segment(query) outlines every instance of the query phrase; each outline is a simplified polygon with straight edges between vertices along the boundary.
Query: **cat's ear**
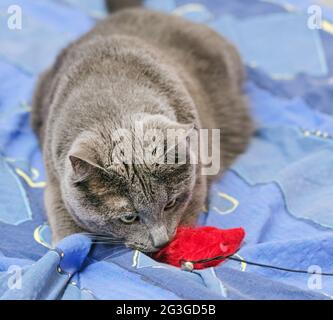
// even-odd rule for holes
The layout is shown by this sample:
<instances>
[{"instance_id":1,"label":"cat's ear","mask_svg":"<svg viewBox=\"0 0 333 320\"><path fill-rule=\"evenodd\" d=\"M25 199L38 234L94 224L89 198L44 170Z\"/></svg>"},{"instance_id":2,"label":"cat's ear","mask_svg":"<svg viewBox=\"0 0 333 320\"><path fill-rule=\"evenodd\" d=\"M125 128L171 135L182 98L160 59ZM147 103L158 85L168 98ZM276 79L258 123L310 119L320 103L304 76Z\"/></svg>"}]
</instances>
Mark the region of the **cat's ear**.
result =
<instances>
[{"instance_id":1,"label":"cat's ear","mask_svg":"<svg viewBox=\"0 0 333 320\"><path fill-rule=\"evenodd\" d=\"M183 164L195 163L196 156L198 149L198 138L197 131L193 125L181 124L175 127L168 131L166 142L165 158L168 164L174 163Z\"/></svg>"},{"instance_id":2,"label":"cat's ear","mask_svg":"<svg viewBox=\"0 0 333 320\"><path fill-rule=\"evenodd\" d=\"M144 115L141 120L143 125L144 130L145 129L156 129L163 130L163 131L168 129L183 130L187 132L188 132L194 129L194 125L192 124L188 124L180 123L176 121L172 120L167 117L163 115Z\"/></svg>"},{"instance_id":3,"label":"cat's ear","mask_svg":"<svg viewBox=\"0 0 333 320\"><path fill-rule=\"evenodd\" d=\"M196 159L198 143L198 131L193 124L186 124L175 121L159 115L154 115L146 118L146 126L160 130L161 130L162 138L158 139L148 139L151 143L151 148L152 152L155 152L155 157L152 153L151 159L159 163L175 164L191 164L195 163ZM152 131L152 136L154 136L156 132ZM156 148L160 151L156 154Z\"/></svg>"},{"instance_id":4,"label":"cat's ear","mask_svg":"<svg viewBox=\"0 0 333 320\"><path fill-rule=\"evenodd\" d=\"M95 168L98 169L103 169L98 166L98 165L86 158L85 158L78 154L70 154L69 157L74 174L78 177L81 177L86 176L92 172Z\"/></svg>"},{"instance_id":5,"label":"cat's ear","mask_svg":"<svg viewBox=\"0 0 333 320\"><path fill-rule=\"evenodd\" d=\"M75 176L78 180L86 178L88 176L96 170L105 170L99 165L98 165L95 152L85 144L81 142L76 142L70 150L68 158L70 162L73 172Z\"/></svg>"}]
</instances>

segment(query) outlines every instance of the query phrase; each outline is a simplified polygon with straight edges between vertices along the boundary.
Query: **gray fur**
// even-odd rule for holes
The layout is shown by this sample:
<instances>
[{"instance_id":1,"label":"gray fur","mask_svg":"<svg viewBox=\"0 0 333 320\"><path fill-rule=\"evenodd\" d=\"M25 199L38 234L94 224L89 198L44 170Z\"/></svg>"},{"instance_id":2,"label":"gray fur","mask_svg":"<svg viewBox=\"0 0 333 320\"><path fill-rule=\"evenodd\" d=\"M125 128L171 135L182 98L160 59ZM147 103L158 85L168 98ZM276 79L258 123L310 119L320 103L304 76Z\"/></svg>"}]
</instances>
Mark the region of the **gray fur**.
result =
<instances>
[{"instance_id":1,"label":"gray fur","mask_svg":"<svg viewBox=\"0 0 333 320\"><path fill-rule=\"evenodd\" d=\"M47 175L47 185L45 197L47 215L53 232L53 239L55 243L67 235L83 230L108 235L125 242L128 246L147 251L154 251L171 239L177 226L181 224L194 224L207 199L207 186L244 151L252 132L252 124L241 87L244 76L242 64L237 52L232 45L206 26L192 23L177 17L138 8L121 10L100 23L91 31L62 51L53 66L40 77L33 102L32 125L41 142ZM112 164L111 157L115 144L114 130L118 128L131 128L136 120L146 128L165 129L171 127L217 128L221 129L221 159L223 166L218 175L212 177L200 175L201 165L119 165ZM141 219L131 224L125 224L118 219L126 213L137 213ZM175 196L178 200L170 210L164 208ZM133 147L128 143L126 148Z\"/></svg>"},{"instance_id":2,"label":"gray fur","mask_svg":"<svg viewBox=\"0 0 333 320\"><path fill-rule=\"evenodd\" d=\"M120 10L126 8L133 7L137 7L141 5L143 1L144 0L107 0L106 2L106 6L108 10L112 13L115 11Z\"/></svg>"}]
</instances>

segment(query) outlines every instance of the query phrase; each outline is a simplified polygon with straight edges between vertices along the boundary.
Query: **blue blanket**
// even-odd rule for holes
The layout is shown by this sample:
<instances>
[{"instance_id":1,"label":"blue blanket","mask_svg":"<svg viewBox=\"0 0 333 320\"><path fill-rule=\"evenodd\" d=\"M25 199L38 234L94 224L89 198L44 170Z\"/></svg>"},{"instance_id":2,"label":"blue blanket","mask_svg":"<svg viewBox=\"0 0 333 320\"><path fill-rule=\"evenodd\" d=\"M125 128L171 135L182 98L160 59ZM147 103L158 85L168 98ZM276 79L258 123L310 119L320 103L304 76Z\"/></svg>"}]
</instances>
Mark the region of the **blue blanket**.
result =
<instances>
[{"instance_id":1,"label":"blue blanket","mask_svg":"<svg viewBox=\"0 0 333 320\"><path fill-rule=\"evenodd\" d=\"M322 25L313 25L311 13L307 13L309 1L215 0L197 0L192 3L187 0L146 0L145 6L179 15L196 22L205 23L234 42L239 49L248 69L248 80L245 87L258 128L248 150L211 190L209 211L201 215L199 224L216 226L221 228L244 227L246 231L245 243L236 255L242 262L228 261L217 267L191 273L154 261L145 254L119 246L95 245L84 235L74 235L65 239L54 250L50 246L50 232L44 215L43 198L45 176L39 146L29 126L29 114L32 93L38 74L51 64L59 50L93 26L105 13L102 1L50 0L17 0L16 4L22 12L22 28L14 28L8 21L12 14L11 0L2 0L0 6L0 283L0 299L266 299L333 299L333 277L289 272L249 265L246 261L250 261L318 273L333 272L333 58L333 7L321 3Z\"/></svg>"}]
</instances>

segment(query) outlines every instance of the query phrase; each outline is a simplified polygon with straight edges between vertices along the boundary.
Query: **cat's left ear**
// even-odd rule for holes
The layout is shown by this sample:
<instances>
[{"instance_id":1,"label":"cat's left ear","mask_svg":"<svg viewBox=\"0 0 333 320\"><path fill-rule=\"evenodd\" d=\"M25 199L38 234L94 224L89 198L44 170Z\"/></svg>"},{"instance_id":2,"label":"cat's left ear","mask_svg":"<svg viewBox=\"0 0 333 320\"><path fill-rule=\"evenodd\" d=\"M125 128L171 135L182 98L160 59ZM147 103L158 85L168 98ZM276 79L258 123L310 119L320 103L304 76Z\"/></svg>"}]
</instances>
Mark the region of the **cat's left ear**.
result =
<instances>
[{"instance_id":1,"label":"cat's left ear","mask_svg":"<svg viewBox=\"0 0 333 320\"><path fill-rule=\"evenodd\" d=\"M190 124L180 123L176 121L170 119L165 116L161 115L144 115L141 120L144 128L145 129L159 129L164 131L165 130L170 129L179 130L183 130L186 134L184 135L189 135L192 130L195 130L194 124Z\"/></svg>"},{"instance_id":2,"label":"cat's left ear","mask_svg":"<svg viewBox=\"0 0 333 320\"><path fill-rule=\"evenodd\" d=\"M148 115L143 120L144 129L152 129L161 130L161 135L159 139L153 139L156 135L154 131L151 132L151 138L146 133L146 137L150 142L151 150L155 150L159 145L159 147L163 146L163 153L158 153L157 157L152 157L152 159L165 161L166 158L168 164L177 163L175 162L181 163L186 162L187 158L195 159L195 155L197 154L197 150L198 132L193 123L180 123L161 115Z\"/></svg>"}]
</instances>

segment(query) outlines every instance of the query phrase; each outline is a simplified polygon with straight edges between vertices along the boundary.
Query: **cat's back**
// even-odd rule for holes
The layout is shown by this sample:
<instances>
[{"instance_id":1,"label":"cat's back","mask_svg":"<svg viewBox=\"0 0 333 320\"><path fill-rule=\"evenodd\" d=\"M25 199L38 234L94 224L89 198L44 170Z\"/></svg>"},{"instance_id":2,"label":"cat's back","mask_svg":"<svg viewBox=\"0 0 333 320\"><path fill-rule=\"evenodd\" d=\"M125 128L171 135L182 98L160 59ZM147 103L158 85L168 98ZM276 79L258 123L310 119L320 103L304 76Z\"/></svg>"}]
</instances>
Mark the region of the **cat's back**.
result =
<instances>
[{"instance_id":1,"label":"cat's back","mask_svg":"<svg viewBox=\"0 0 333 320\"><path fill-rule=\"evenodd\" d=\"M245 75L243 64L236 48L226 39L204 24L194 23L175 15L171 15L142 8L120 10L100 23L89 33L84 41L99 36L106 38L113 35L124 35L139 39L144 43L159 50L167 62L176 70L186 86L197 107L203 126L209 128L216 127L226 115L224 111L231 113L223 105L225 100L229 100L240 94L241 88ZM240 113L245 112L241 106ZM238 110L233 110L236 114Z\"/></svg>"},{"instance_id":2,"label":"cat's back","mask_svg":"<svg viewBox=\"0 0 333 320\"><path fill-rule=\"evenodd\" d=\"M231 68L238 67L236 76L241 79L244 76L241 61L237 51L230 42L205 25L191 22L181 17L174 15L150 10L142 8L135 8L133 9L127 9L117 12L98 24L92 31L87 34L87 39L99 36L107 37L111 35L124 35L136 37L158 48L169 56L175 62L192 69L204 67L208 68L216 63L223 66L226 70Z\"/></svg>"}]
</instances>

